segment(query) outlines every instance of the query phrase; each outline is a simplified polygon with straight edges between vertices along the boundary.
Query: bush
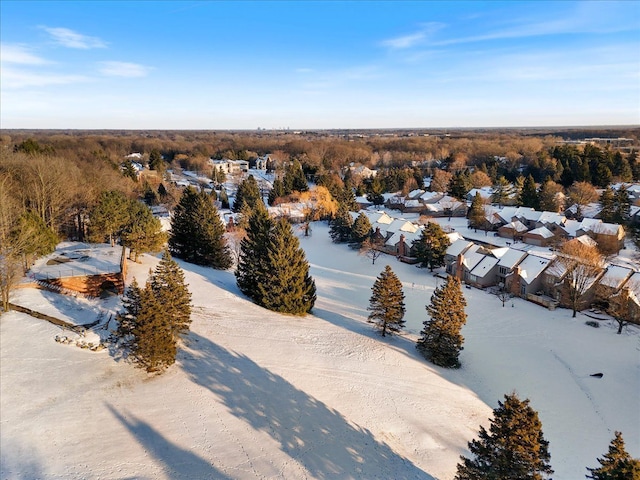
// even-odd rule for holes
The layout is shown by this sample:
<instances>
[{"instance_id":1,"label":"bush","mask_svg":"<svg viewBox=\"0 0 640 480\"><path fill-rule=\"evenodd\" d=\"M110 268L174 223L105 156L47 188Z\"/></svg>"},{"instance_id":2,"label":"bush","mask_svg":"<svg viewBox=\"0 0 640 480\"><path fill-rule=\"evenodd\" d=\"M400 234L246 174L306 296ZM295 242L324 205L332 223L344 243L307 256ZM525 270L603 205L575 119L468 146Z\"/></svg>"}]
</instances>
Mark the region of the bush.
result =
<instances>
[{"instance_id":1,"label":"bush","mask_svg":"<svg viewBox=\"0 0 640 480\"><path fill-rule=\"evenodd\" d=\"M598 322L594 320L589 320L584 323L587 325L595 328L599 328L600 325L599 322Z\"/></svg>"}]
</instances>

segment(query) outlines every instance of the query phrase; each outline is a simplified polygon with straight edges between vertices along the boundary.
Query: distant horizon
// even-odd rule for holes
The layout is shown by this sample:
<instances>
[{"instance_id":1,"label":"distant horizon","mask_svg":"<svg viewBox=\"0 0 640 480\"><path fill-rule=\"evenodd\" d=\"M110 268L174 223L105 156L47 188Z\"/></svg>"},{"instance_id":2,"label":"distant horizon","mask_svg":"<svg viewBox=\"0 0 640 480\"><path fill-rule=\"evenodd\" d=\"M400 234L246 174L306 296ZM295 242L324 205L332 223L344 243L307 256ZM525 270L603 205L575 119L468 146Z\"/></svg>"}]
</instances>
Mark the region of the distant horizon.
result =
<instances>
[{"instance_id":1,"label":"distant horizon","mask_svg":"<svg viewBox=\"0 0 640 480\"><path fill-rule=\"evenodd\" d=\"M0 129L73 130L321 130L556 128L560 126L640 125L640 2L587 0L554 2L393 1L242 1L191 2L177 1L116 2L4 0L0 3L0 101Z\"/></svg>"}]
</instances>

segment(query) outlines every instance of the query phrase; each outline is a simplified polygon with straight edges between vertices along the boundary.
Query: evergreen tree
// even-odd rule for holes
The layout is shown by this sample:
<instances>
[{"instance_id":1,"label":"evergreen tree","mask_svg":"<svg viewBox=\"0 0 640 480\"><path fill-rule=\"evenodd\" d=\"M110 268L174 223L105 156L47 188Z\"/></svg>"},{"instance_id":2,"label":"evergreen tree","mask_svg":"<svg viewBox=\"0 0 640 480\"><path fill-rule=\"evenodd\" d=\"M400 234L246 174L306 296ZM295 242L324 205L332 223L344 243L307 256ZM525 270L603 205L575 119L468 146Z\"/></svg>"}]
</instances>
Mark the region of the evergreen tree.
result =
<instances>
[{"instance_id":1,"label":"evergreen tree","mask_svg":"<svg viewBox=\"0 0 640 480\"><path fill-rule=\"evenodd\" d=\"M548 441L544 439L542 428L537 412L530 407L528 399L521 401L515 394L505 395L504 403L498 402L499 406L493 411L494 415L488 432L481 425L479 433L479 439L469 442L469 450L474 456L473 460L461 456L462 462L458 464L455 480L543 480L553 473L549 463Z\"/></svg>"},{"instance_id":2,"label":"evergreen tree","mask_svg":"<svg viewBox=\"0 0 640 480\"><path fill-rule=\"evenodd\" d=\"M372 230L371 224L368 218L365 214L361 212L355 220L352 227L351 238L355 243L362 244L366 239L370 237Z\"/></svg>"},{"instance_id":3,"label":"evergreen tree","mask_svg":"<svg viewBox=\"0 0 640 480\"><path fill-rule=\"evenodd\" d=\"M536 210L539 210L540 206L539 198L535 182L532 175L528 175L525 180L523 186L522 190L519 197L519 203L521 206L530 207Z\"/></svg>"},{"instance_id":4,"label":"evergreen tree","mask_svg":"<svg viewBox=\"0 0 640 480\"><path fill-rule=\"evenodd\" d=\"M348 242L351 238L353 220L349 212L344 204L340 203L336 216L330 221L330 229L329 233L334 243L343 243Z\"/></svg>"},{"instance_id":5,"label":"evergreen tree","mask_svg":"<svg viewBox=\"0 0 640 480\"><path fill-rule=\"evenodd\" d=\"M90 221L90 232L89 239L93 242L102 242L107 238L113 247L129 220L129 200L121 191L104 191L100 194L96 206L91 210L89 215Z\"/></svg>"},{"instance_id":6,"label":"evergreen tree","mask_svg":"<svg viewBox=\"0 0 640 480\"><path fill-rule=\"evenodd\" d=\"M122 175L131 179L135 182L139 181L138 180L138 175L136 169L135 169L131 160L127 160L121 165Z\"/></svg>"},{"instance_id":7,"label":"evergreen tree","mask_svg":"<svg viewBox=\"0 0 640 480\"><path fill-rule=\"evenodd\" d=\"M259 203L263 203L259 187L256 180L253 175L249 175L246 179L241 182L237 190L233 206L233 211L237 213L242 211L245 204L250 208L254 208Z\"/></svg>"},{"instance_id":8,"label":"evergreen tree","mask_svg":"<svg viewBox=\"0 0 640 480\"><path fill-rule=\"evenodd\" d=\"M548 177L547 178L542 185L539 192L539 197L540 209L543 211L558 212L560 209L560 203L558 199L558 194L562 192L562 187Z\"/></svg>"},{"instance_id":9,"label":"evergreen tree","mask_svg":"<svg viewBox=\"0 0 640 480\"><path fill-rule=\"evenodd\" d=\"M615 214L613 218L613 223L626 224L630 218L631 202L628 192L625 186L620 186L620 188L616 191L614 196Z\"/></svg>"},{"instance_id":10,"label":"evergreen tree","mask_svg":"<svg viewBox=\"0 0 640 480\"><path fill-rule=\"evenodd\" d=\"M465 169L465 170L457 173L452 177L448 187L448 191L450 195L456 198L460 199L464 199L466 195L473 187L473 183L469 171Z\"/></svg>"},{"instance_id":11,"label":"evergreen tree","mask_svg":"<svg viewBox=\"0 0 640 480\"><path fill-rule=\"evenodd\" d=\"M424 327L421 333L421 337L417 343L417 347L424 357L437 365L448 368L460 368L459 354L463 347L464 338L461 334L462 327L466 322L466 315L465 311L466 301L462 293L460 280L450 275L444 284L436 288L431 298L431 304L426 307L430 319L423 322Z\"/></svg>"},{"instance_id":12,"label":"evergreen tree","mask_svg":"<svg viewBox=\"0 0 640 480\"><path fill-rule=\"evenodd\" d=\"M123 300L124 310L118 316L119 323L118 334L124 347L128 348L135 363L149 372L160 371L174 363L180 336L188 332L191 321L191 296L184 281L184 273L165 250L162 260L151 274L145 288L140 288L134 279Z\"/></svg>"},{"instance_id":13,"label":"evergreen tree","mask_svg":"<svg viewBox=\"0 0 640 480\"><path fill-rule=\"evenodd\" d=\"M444 260L447 248L451 245L449 238L438 224L434 222L429 222L422 231L420 238L415 241L412 246L416 258L424 268L428 267L432 272L434 268L442 267L445 263Z\"/></svg>"},{"instance_id":14,"label":"evergreen tree","mask_svg":"<svg viewBox=\"0 0 640 480\"><path fill-rule=\"evenodd\" d=\"M346 181L344 187L340 191L337 199L340 203L344 204L349 211L358 211L358 206L356 200L355 193L349 181Z\"/></svg>"},{"instance_id":15,"label":"evergreen tree","mask_svg":"<svg viewBox=\"0 0 640 480\"><path fill-rule=\"evenodd\" d=\"M220 191L218 198L221 203L221 208L226 209L230 208L228 196L225 189L223 187Z\"/></svg>"},{"instance_id":16,"label":"evergreen tree","mask_svg":"<svg viewBox=\"0 0 640 480\"><path fill-rule=\"evenodd\" d=\"M174 339L178 340L179 336L188 332L191 322L191 295L185 282L184 273L178 265L172 258L168 250L164 250L162 258L154 272L151 276L149 284L154 295L163 307L163 314L169 318L169 322Z\"/></svg>"},{"instance_id":17,"label":"evergreen tree","mask_svg":"<svg viewBox=\"0 0 640 480\"><path fill-rule=\"evenodd\" d=\"M612 223L616 217L615 198L615 194L612 188L605 188L599 198L600 210L600 218L603 222Z\"/></svg>"},{"instance_id":18,"label":"evergreen tree","mask_svg":"<svg viewBox=\"0 0 640 480\"><path fill-rule=\"evenodd\" d=\"M382 205L384 202L384 198L383 194L384 190L384 185L382 181L378 176L374 176L369 182L367 188L367 193L366 197L368 201L375 205Z\"/></svg>"},{"instance_id":19,"label":"evergreen tree","mask_svg":"<svg viewBox=\"0 0 640 480\"><path fill-rule=\"evenodd\" d=\"M493 186L492 202L497 204L501 206L509 202L513 193L513 187L504 176L499 176Z\"/></svg>"},{"instance_id":20,"label":"evergreen tree","mask_svg":"<svg viewBox=\"0 0 640 480\"><path fill-rule=\"evenodd\" d=\"M476 193L469 209L468 215L469 223L469 227L475 229L482 228L486 228L487 223L486 218L484 202L478 191Z\"/></svg>"},{"instance_id":21,"label":"evergreen tree","mask_svg":"<svg viewBox=\"0 0 640 480\"><path fill-rule=\"evenodd\" d=\"M224 270L229 268L232 264L232 257L224 236L225 228L217 209L210 198L203 192L198 193L191 187L187 187L184 191L179 203L176 207L171 222L171 235L169 241L169 247L171 252L175 257L180 258L188 262Z\"/></svg>"},{"instance_id":22,"label":"evergreen tree","mask_svg":"<svg viewBox=\"0 0 640 480\"><path fill-rule=\"evenodd\" d=\"M143 252L157 252L161 250L167 239L166 233L162 231L162 226L158 218L154 217L151 211L146 205L139 201L131 200L129 203L129 220L122 231L121 236L122 245L130 249L130 258L136 261L139 254Z\"/></svg>"},{"instance_id":23,"label":"evergreen tree","mask_svg":"<svg viewBox=\"0 0 640 480\"><path fill-rule=\"evenodd\" d=\"M235 274L238 287L244 294L253 299L256 303L261 304L258 285L265 283L266 273L266 260L267 258L269 237L272 223L266 208L263 204L258 204L258 208L253 211L249 218L246 230L246 236L241 240L240 247L240 251L237 268Z\"/></svg>"},{"instance_id":24,"label":"evergreen tree","mask_svg":"<svg viewBox=\"0 0 640 480\"><path fill-rule=\"evenodd\" d=\"M300 248L298 239L294 235L289 222L284 218L280 218L270 231L264 268L264 273L257 284L257 296L256 303L272 311L296 315L303 315L311 311L316 299L315 281L309 276L309 266L304 251Z\"/></svg>"},{"instance_id":25,"label":"evergreen tree","mask_svg":"<svg viewBox=\"0 0 640 480\"><path fill-rule=\"evenodd\" d=\"M272 206L275 202L276 199L285 196L285 193L283 181L280 179L276 178L273 183L273 186L268 195L268 204Z\"/></svg>"},{"instance_id":26,"label":"evergreen tree","mask_svg":"<svg viewBox=\"0 0 640 480\"><path fill-rule=\"evenodd\" d=\"M164 167L164 161L160 152L158 149L154 149L150 152L149 159L149 170L163 171Z\"/></svg>"},{"instance_id":27,"label":"evergreen tree","mask_svg":"<svg viewBox=\"0 0 640 480\"><path fill-rule=\"evenodd\" d=\"M587 468L591 474L585 477L596 480L640 480L640 460L632 458L626 450L621 432L616 431L614 439L610 443L608 451L603 457L597 459L601 466L597 468Z\"/></svg>"},{"instance_id":28,"label":"evergreen tree","mask_svg":"<svg viewBox=\"0 0 640 480\"><path fill-rule=\"evenodd\" d=\"M285 170L283 181L286 196L294 191L303 192L308 190L308 184L301 165L298 160L295 160L288 164Z\"/></svg>"},{"instance_id":29,"label":"evergreen tree","mask_svg":"<svg viewBox=\"0 0 640 480\"><path fill-rule=\"evenodd\" d=\"M405 322L403 318L405 313L404 294L402 290L402 284L388 264L377 278L372 288L372 293L368 310L372 312L368 316L369 321L375 323L384 338L387 332L391 334L399 332L404 326Z\"/></svg>"},{"instance_id":30,"label":"evergreen tree","mask_svg":"<svg viewBox=\"0 0 640 480\"><path fill-rule=\"evenodd\" d=\"M12 250L18 250L13 253L22 256L23 264L23 272L26 272L30 267L33 261L38 257L52 253L59 241L58 237L45 223L39 215L29 211L25 211L18 217L17 222L9 232L9 241Z\"/></svg>"}]
</instances>

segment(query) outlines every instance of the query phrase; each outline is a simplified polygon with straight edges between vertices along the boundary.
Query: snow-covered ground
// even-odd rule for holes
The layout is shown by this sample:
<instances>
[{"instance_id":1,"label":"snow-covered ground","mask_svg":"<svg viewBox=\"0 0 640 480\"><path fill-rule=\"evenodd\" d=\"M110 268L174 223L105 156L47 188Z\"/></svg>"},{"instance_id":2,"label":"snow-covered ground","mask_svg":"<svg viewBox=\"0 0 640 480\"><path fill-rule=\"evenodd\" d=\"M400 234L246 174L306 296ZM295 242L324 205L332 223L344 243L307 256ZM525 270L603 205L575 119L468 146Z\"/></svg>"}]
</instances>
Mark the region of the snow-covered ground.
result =
<instances>
[{"instance_id":1,"label":"snow-covered ground","mask_svg":"<svg viewBox=\"0 0 640 480\"><path fill-rule=\"evenodd\" d=\"M586 317L562 309L551 311L516 298L504 307L498 298L478 289L466 289L468 322L463 331L466 340L460 370L444 370L423 361L413 346L426 317L425 307L440 279L428 272L384 255L374 263L345 246L331 244L326 224L315 223L311 237L301 237L319 293L313 315L302 318L278 315L253 305L238 293L233 274L181 263L193 295L194 313L191 331L179 353L177 364L160 377L149 377L109 351L92 352L53 341L60 328L13 311L0 317L0 478L5 479L58 478L234 479L275 478L452 479L459 458L504 394L515 390L539 412L550 447L555 480L584 478L585 466L595 466L617 430L622 430L629 452L640 457L640 335L636 327L627 327L621 336L606 321L597 329L585 325ZM365 320L372 284L387 262L403 282L407 307L405 336L381 338ZM14 301L79 324L92 322L101 311L114 311L113 303L67 297L22 288ZM128 275L142 281L158 259L144 255L142 264L130 264ZM589 376L601 372L602 379Z\"/></svg>"}]
</instances>

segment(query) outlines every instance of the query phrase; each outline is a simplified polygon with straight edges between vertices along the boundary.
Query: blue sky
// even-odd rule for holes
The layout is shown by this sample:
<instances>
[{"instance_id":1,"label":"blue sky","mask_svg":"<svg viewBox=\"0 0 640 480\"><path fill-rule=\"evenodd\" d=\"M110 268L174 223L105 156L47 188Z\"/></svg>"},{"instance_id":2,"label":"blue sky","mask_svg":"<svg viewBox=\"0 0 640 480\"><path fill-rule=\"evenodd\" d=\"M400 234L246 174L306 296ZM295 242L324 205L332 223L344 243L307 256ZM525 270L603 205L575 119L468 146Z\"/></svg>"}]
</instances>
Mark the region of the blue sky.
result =
<instances>
[{"instance_id":1,"label":"blue sky","mask_svg":"<svg viewBox=\"0 0 640 480\"><path fill-rule=\"evenodd\" d=\"M0 4L1 128L154 129L363 128L494 127L640 124L640 1L435 2L246 1L112 2L1 0Z\"/></svg>"}]
</instances>

